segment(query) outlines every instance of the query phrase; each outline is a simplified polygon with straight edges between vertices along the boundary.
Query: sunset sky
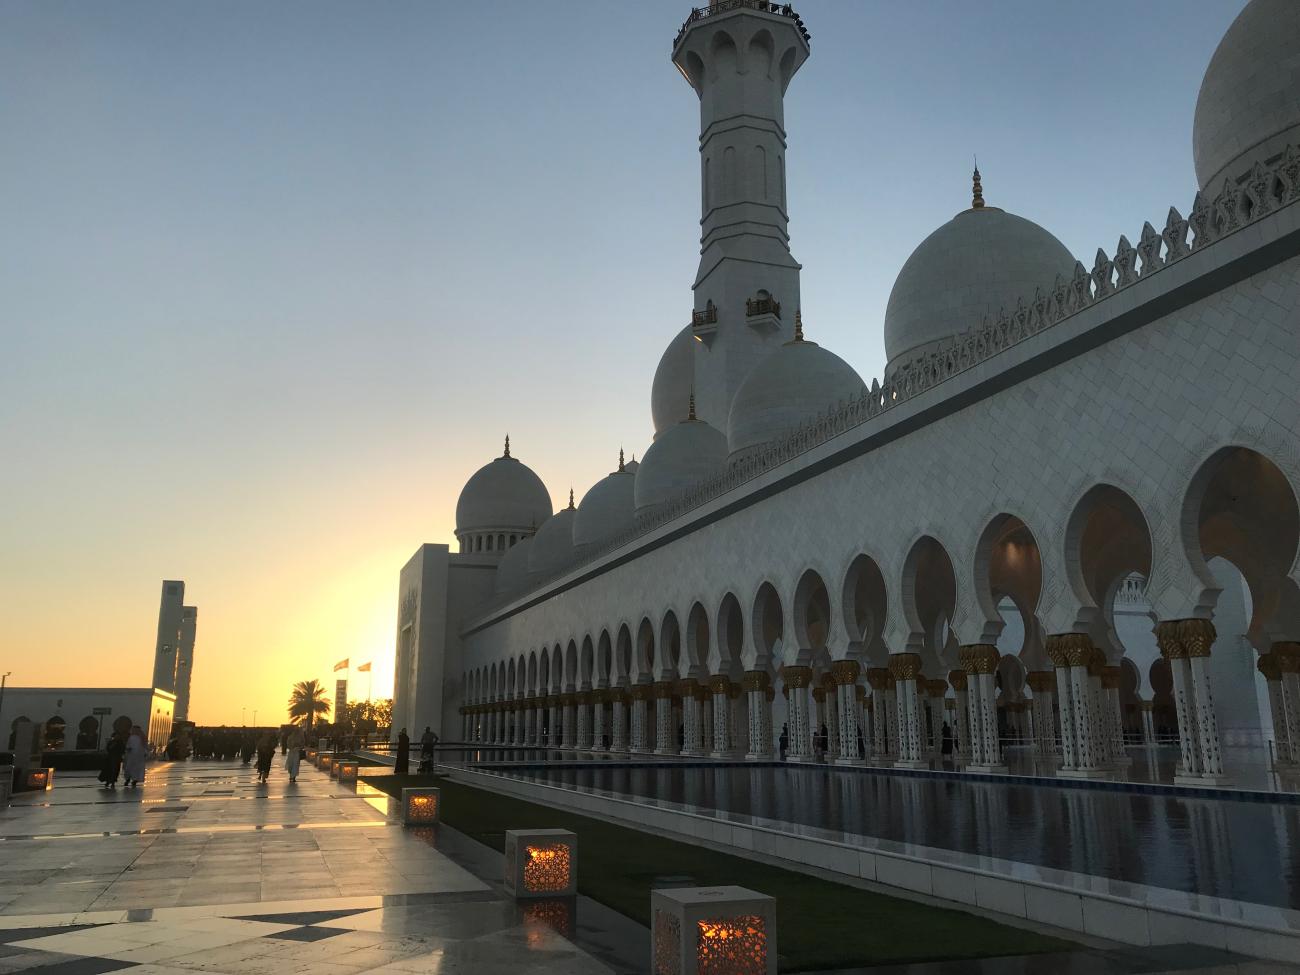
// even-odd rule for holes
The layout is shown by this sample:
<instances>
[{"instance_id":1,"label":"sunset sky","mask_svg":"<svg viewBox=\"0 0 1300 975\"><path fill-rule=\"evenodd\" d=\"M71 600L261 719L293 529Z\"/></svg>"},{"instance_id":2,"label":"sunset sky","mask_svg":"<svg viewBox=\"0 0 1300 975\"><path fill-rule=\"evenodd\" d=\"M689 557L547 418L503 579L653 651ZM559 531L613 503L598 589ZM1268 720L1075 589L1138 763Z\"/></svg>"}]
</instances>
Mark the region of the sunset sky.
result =
<instances>
[{"instance_id":1,"label":"sunset sky","mask_svg":"<svg viewBox=\"0 0 1300 975\"><path fill-rule=\"evenodd\" d=\"M669 62L671 41L690 5L672 0L169 3L9 0L0 5L0 504L0 669L25 686L146 685L151 672L161 579L182 578L199 613L192 714L200 723L281 722L292 681L331 678L336 660L374 661L374 696L391 694L398 571L421 542L452 542L455 501L463 482L511 437L513 453L541 475L558 506L614 468L620 446L639 456L650 441L649 384L663 346L689 317L699 234L698 100ZM787 93L790 226L808 336L842 355L869 381L883 366L881 322L892 281L909 253L930 231L968 205L971 156L978 153L987 202L1042 223L1084 261L1192 202L1191 118L1201 74L1242 0L1119 2L802 0L814 52Z\"/></svg>"}]
</instances>

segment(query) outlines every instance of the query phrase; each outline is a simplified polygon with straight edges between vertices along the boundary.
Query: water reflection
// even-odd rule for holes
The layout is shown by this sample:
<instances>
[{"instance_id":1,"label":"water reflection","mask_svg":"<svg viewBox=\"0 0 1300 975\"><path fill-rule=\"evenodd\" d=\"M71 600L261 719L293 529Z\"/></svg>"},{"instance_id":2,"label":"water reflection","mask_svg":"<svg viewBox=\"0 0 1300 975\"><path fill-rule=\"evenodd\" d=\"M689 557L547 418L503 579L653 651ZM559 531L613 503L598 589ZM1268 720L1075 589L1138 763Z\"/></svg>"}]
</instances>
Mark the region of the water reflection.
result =
<instances>
[{"instance_id":1,"label":"water reflection","mask_svg":"<svg viewBox=\"0 0 1300 975\"><path fill-rule=\"evenodd\" d=\"M539 763L499 771L514 777L750 817L768 826L793 824L1021 862L1147 885L1300 909L1300 805L1000 783L809 767L726 765L549 766Z\"/></svg>"}]
</instances>

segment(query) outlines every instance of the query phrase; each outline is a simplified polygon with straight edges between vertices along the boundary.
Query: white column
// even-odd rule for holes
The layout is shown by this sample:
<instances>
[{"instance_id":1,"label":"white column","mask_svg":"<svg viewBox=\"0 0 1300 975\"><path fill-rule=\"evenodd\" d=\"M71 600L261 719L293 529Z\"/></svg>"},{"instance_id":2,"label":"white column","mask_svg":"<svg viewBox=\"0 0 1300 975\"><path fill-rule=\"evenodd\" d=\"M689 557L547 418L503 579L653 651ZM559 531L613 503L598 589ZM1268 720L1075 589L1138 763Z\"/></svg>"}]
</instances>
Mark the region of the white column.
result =
<instances>
[{"instance_id":1,"label":"white column","mask_svg":"<svg viewBox=\"0 0 1300 975\"><path fill-rule=\"evenodd\" d=\"M1070 666L1070 685L1074 719L1075 745L1079 769L1086 771L1096 770L1099 765L1098 746L1096 732L1094 726L1094 710L1091 699L1090 680L1087 665Z\"/></svg>"},{"instance_id":2,"label":"white column","mask_svg":"<svg viewBox=\"0 0 1300 975\"><path fill-rule=\"evenodd\" d=\"M699 702L700 714L701 740L702 753L707 756L715 750L714 740L715 732L714 711L712 697L708 692L707 685L703 685L704 695Z\"/></svg>"},{"instance_id":3,"label":"white column","mask_svg":"<svg viewBox=\"0 0 1300 975\"><path fill-rule=\"evenodd\" d=\"M1208 652L1203 655L1191 656L1189 660L1196 710L1196 722L1198 733L1203 778L1221 780L1225 778L1216 715L1213 702L1209 669L1209 657Z\"/></svg>"},{"instance_id":4,"label":"white column","mask_svg":"<svg viewBox=\"0 0 1300 975\"><path fill-rule=\"evenodd\" d=\"M1290 759L1292 763L1300 764L1300 644L1275 644L1274 654L1278 659L1280 674L1280 687L1285 728L1290 746ZM1293 647L1297 648L1296 653L1292 655L1288 649L1283 649Z\"/></svg>"},{"instance_id":5,"label":"white column","mask_svg":"<svg viewBox=\"0 0 1300 975\"><path fill-rule=\"evenodd\" d=\"M557 749L562 748L561 725L561 709L557 697L551 698L556 702L549 709L549 724L546 744L548 748Z\"/></svg>"},{"instance_id":6,"label":"white column","mask_svg":"<svg viewBox=\"0 0 1300 975\"><path fill-rule=\"evenodd\" d=\"M812 717L812 698L810 685L812 678L811 667L788 666L783 669L783 678L788 697L788 714L789 746L786 759L793 762L810 762L813 758L810 729Z\"/></svg>"},{"instance_id":7,"label":"white column","mask_svg":"<svg viewBox=\"0 0 1300 975\"><path fill-rule=\"evenodd\" d=\"M1062 768L1067 770L1078 769L1078 757L1075 745L1073 708L1070 685L1069 667L1063 662L1055 666L1055 676L1057 684L1057 700L1060 713L1060 723L1063 760Z\"/></svg>"},{"instance_id":8,"label":"white column","mask_svg":"<svg viewBox=\"0 0 1300 975\"><path fill-rule=\"evenodd\" d=\"M898 757L894 764L898 767L909 768L926 768L930 764L922 758L922 736L917 688L921 664L920 655L913 653L900 653L890 656L890 669L895 679L895 690L898 731Z\"/></svg>"},{"instance_id":9,"label":"white column","mask_svg":"<svg viewBox=\"0 0 1300 975\"><path fill-rule=\"evenodd\" d=\"M837 697L838 720L838 754L836 760L838 764L859 765L864 764L859 756L857 741L858 733L858 709L855 683L837 683L835 688Z\"/></svg>"},{"instance_id":10,"label":"white column","mask_svg":"<svg viewBox=\"0 0 1300 975\"><path fill-rule=\"evenodd\" d=\"M672 713L671 684L667 682L657 682L654 687L655 699L655 732L654 753L658 755L677 755L672 726Z\"/></svg>"},{"instance_id":11,"label":"white column","mask_svg":"<svg viewBox=\"0 0 1300 975\"><path fill-rule=\"evenodd\" d=\"M981 765L984 769L1000 771L1005 769L1002 760L996 709L996 692L994 673L988 669L974 676L979 688L979 710L983 758Z\"/></svg>"},{"instance_id":12,"label":"white column","mask_svg":"<svg viewBox=\"0 0 1300 975\"><path fill-rule=\"evenodd\" d=\"M1142 721L1143 741L1147 747L1155 746L1157 742L1153 717L1153 701L1140 700L1139 705Z\"/></svg>"},{"instance_id":13,"label":"white column","mask_svg":"<svg viewBox=\"0 0 1300 975\"><path fill-rule=\"evenodd\" d=\"M871 713L873 721L872 748L871 756L875 759L884 759L887 755L889 743L887 735L887 718L888 706L885 701L886 692L883 683L879 689L873 688Z\"/></svg>"},{"instance_id":14,"label":"white column","mask_svg":"<svg viewBox=\"0 0 1300 975\"><path fill-rule=\"evenodd\" d=\"M582 692L576 707L576 746L578 750L587 751L592 750L592 706L590 702L593 695L591 691Z\"/></svg>"},{"instance_id":15,"label":"white column","mask_svg":"<svg viewBox=\"0 0 1300 975\"><path fill-rule=\"evenodd\" d=\"M685 756L698 757L704 755L703 738L703 725L702 702L697 695L694 681L682 682L681 689L683 716L683 738L681 754Z\"/></svg>"},{"instance_id":16,"label":"white column","mask_svg":"<svg viewBox=\"0 0 1300 975\"><path fill-rule=\"evenodd\" d=\"M611 732L611 751L618 754L626 753L629 749L628 734L628 707L626 699L626 691L621 688L615 688L612 693L611 718L612 725Z\"/></svg>"},{"instance_id":17,"label":"white column","mask_svg":"<svg viewBox=\"0 0 1300 975\"><path fill-rule=\"evenodd\" d=\"M606 751L605 741L608 731L606 726L607 720L607 713L605 705L609 692L602 689L594 692L592 708L592 735L590 745L593 751Z\"/></svg>"},{"instance_id":18,"label":"white column","mask_svg":"<svg viewBox=\"0 0 1300 975\"><path fill-rule=\"evenodd\" d=\"M886 757L892 761L897 760L901 752L898 700L898 690L897 681L891 675L890 682L886 687L884 696L887 745Z\"/></svg>"}]
</instances>

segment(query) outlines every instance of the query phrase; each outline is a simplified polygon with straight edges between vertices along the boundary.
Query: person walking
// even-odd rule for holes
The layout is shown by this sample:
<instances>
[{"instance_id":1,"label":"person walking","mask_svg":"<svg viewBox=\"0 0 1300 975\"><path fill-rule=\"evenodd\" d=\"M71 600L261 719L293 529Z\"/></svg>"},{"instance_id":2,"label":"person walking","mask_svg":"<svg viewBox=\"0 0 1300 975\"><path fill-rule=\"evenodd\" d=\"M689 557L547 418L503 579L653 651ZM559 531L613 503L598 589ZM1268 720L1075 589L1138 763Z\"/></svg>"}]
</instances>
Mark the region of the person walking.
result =
<instances>
[{"instance_id":1,"label":"person walking","mask_svg":"<svg viewBox=\"0 0 1300 975\"><path fill-rule=\"evenodd\" d=\"M941 750L942 762L946 764L951 762L953 750L953 733L949 724L945 721L942 726L941 735Z\"/></svg>"},{"instance_id":2,"label":"person walking","mask_svg":"<svg viewBox=\"0 0 1300 975\"><path fill-rule=\"evenodd\" d=\"M435 747L439 741L439 737L427 725L421 738L421 759L418 771L422 774L432 774L433 770Z\"/></svg>"},{"instance_id":3,"label":"person walking","mask_svg":"<svg viewBox=\"0 0 1300 975\"><path fill-rule=\"evenodd\" d=\"M410 740L405 727L400 730L398 737L394 771L396 775L409 775L409 762Z\"/></svg>"},{"instance_id":4,"label":"person walking","mask_svg":"<svg viewBox=\"0 0 1300 975\"><path fill-rule=\"evenodd\" d=\"M783 723L782 729L779 738L779 749L781 761L785 759L789 743L789 736L788 723Z\"/></svg>"},{"instance_id":5,"label":"person walking","mask_svg":"<svg viewBox=\"0 0 1300 975\"><path fill-rule=\"evenodd\" d=\"M291 784L296 782L303 749L305 744L305 738L301 729L295 726L289 730L286 736L286 743L287 749L285 765Z\"/></svg>"},{"instance_id":6,"label":"person walking","mask_svg":"<svg viewBox=\"0 0 1300 975\"><path fill-rule=\"evenodd\" d=\"M123 764L124 784L126 788L134 788L141 784L145 776L145 766L147 755L147 746L142 728L138 725L134 725L131 729L125 745L125 751Z\"/></svg>"},{"instance_id":7,"label":"person walking","mask_svg":"<svg viewBox=\"0 0 1300 975\"><path fill-rule=\"evenodd\" d=\"M125 742L121 734L114 731L106 745L106 758L99 777L105 788L115 789L117 780L120 774L125 750Z\"/></svg>"},{"instance_id":8,"label":"person walking","mask_svg":"<svg viewBox=\"0 0 1300 975\"><path fill-rule=\"evenodd\" d=\"M275 755L276 741L273 733L267 732L258 740L256 748L257 764L257 771L260 783L265 785L268 781L271 767Z\"/></svg>"}]
</instances>

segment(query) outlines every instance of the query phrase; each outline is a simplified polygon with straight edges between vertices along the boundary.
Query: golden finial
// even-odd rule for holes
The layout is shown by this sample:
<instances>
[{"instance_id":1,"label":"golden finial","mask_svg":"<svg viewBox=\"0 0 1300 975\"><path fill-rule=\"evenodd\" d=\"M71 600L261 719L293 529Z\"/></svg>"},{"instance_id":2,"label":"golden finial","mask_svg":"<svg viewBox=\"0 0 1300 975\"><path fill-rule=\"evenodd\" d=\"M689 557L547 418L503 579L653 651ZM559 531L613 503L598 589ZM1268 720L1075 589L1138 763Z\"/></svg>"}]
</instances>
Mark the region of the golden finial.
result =
<instances>
[{"instance_id":1,"label":"golden finial","mask_svg":"<svg viewBox=\"0 0 1300 975\"><path fill-rule=\"evenodd\" d=\"M796 342L803 342L804 338L801 315L801 309L796 309L794 340Z\"/></svg>"},{"instance_id":2,"label":"golden finial","mask_svg":"<svg viewBox=\"0 0 1300 975\"><path fill-rule=\"evenodd\" d=\"M622 447L620 447L619 455L618 470L620 472L625 472L624 452Z\"/></svg>"},{"instance_id":3,"label":"golden finial","mask_svg":"<svg viewBox=\"0 0 1300 975\"><path fill-rule=\"evenodd\" d=\"M688 420L692 421L696 420L695 399L693 388L689 397L689 403Z\"/></svg>"},{"instance_id":4,"label":"golden finial","mask_svg":"<svg viewBox=\"0 0 1300 975\"><path fill-rule=\"evenodd\" d=\"M978 164L976 159L973 175L972 204L973 209L984 208L985 202L982 193L981 175L978 169Z\"/></svg>"},{"instance_id":5,"label":"golden finial","mask_svg":"<svg viewBox=\"0 0 1300 975\"><path fill-rule=\"evenodd\" d=\"M575 507L574 498L574 492L571 487L569 494L569 498L568 509L572 511Z\"/></svg>"},{"instance_id":6,"label":"golden finial","mask_svg":"<svg viewBox=\"0 0 1300 975\"><path fill-rule=\"evenodd\" d=\"M505 437L504 452L503 457L508 458L511 456L510 451L510 439L507 433Z\"/></svg>"}]
</instances>

